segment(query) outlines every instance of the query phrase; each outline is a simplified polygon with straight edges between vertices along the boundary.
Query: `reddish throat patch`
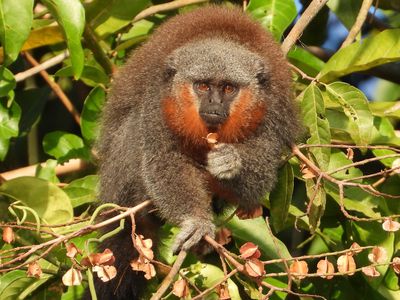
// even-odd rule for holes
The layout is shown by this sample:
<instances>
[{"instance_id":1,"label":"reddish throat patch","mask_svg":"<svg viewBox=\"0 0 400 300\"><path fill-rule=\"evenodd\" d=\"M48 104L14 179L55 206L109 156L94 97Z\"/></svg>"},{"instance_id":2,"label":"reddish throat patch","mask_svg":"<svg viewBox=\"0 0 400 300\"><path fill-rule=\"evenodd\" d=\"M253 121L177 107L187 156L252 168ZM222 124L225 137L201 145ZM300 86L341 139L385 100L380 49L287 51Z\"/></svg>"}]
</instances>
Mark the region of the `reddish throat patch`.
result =
<instances>
[{"instance_id":1,"label":"reddish throat patch","mask_svg":"<svg viewBox=\"0 0 400 300\"><path fill-rule=\"evenodd\" d=\"M194 146L203 146L207 144L205 138L208 133L207 127L199 115L192 95L190 91L190 87L188 85L184 85L181 89L177 98L165 98L162 102L164 119L171 130L181 138L183 139L184 144Z\"/></svg>"},{"instance_id":2,"label":"reddish throat patch","mask_svg":"<svg viewBox=\"0 0 400 300\"><path fill-rule=\"evenodd\" d=\"M241 141L250 135L255 132L255 131L261 123L264 117L266 109L265 105L261 103L255 105L254 100L250 91L245 89L241 91L240 97L234 105L231 110L230 115L226 122L223 124L218 132L219 142L230 143L235 143Z\"/></svg>"}]
</instances>

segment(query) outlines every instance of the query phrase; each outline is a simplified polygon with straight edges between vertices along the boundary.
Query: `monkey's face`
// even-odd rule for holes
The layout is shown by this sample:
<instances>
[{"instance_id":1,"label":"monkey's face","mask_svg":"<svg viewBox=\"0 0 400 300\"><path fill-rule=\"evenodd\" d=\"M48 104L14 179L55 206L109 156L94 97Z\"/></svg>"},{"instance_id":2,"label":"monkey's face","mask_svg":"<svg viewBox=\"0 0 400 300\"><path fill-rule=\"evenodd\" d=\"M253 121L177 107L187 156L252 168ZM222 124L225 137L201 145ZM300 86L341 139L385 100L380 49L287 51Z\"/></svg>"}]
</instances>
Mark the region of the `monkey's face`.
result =
<instances>
[{"instance_id":1,"label":"monkey's face","mask_svg":"<svg viewBox=\"0 0 400 300\"><path fill-rule=\"evenodd\" d=\"M225 122L229 115L232 102L234 102L240 90L240 86L238 84L224 81L212 80L214 81L202 81L193 82L192 89L198 104L198 108L199 114L208 127L217 127Z\"/></svg>"},{"instance_id":2,"label":"monkey's face","mask_svg":"<svg viewBox=\"0 0 400 300\"><path fill-rule=\"evenodd\" d=\"M252 98L246 109L250 109L263 99L259 95L265 86L265 81L260 80L266 78L266 72L263 61L259 56L240 45L220 38L212 38L190 43L174 51L167 60L166 67L167 80L171 86L171 92L174 97L176 104L183 113L188 110L195 111L208 129L217 129L227 122L243 97L249 97L250 92Z\"/></svg>"}]
</instances>

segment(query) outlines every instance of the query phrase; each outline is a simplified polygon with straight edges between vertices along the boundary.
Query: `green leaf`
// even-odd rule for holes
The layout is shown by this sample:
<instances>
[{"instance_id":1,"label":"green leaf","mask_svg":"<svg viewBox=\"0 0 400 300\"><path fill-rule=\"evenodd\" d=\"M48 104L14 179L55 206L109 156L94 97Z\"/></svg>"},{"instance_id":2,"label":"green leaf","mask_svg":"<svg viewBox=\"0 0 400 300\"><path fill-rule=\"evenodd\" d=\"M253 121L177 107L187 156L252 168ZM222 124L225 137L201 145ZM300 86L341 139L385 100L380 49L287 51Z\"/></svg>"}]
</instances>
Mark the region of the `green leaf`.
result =
<instances>
[{"instance_id":1,"label":"green leaf","mask_svg":"<svg viewBox=\"0 0 400 300\"><path fill-rule=\"evenodd\" d=\"M278 175L278 179L277 183L275 187L271 192L269 197L270 201L270 207L271 223L275 231L278 232L284 229L285 227L289 212L294 186L294 177L293 170L290 164L286 163L280 170Z\"/></svg>"},{"instance_id":2,"label":"green leaf","mask_svg":"<svg viewBox=\"0 0 400 300\"><path fill-rule=\"evenodd\" d=\"M15 88L16 84L16 82L13 73L9 70L3 66L1 66L0 69L0 97L4 97L8 96L9 92Z\"/></svg>"},{"instance_id":3,"label":"green leaf","mask_svg":"<svg viewBox=\"0 0 400 300\"><path fill-rule=\"evenodd\" d=\"M98 176L94 175L90 175L73 181L69 184L63 189L69 197L71 201L71 203L74 208L84 204L91 203L97 201L97 192Z\"/></svg>"},{"instance_id":4,"label":"green leaf","mask_svg":"<svg viewBox=\"0 0 400 300\"><path fill-rule=\"evenodd\" d=\"M16 90L15 101L20 105L21 109L21 118L19 122L19 127L20 137L22 134L26 134L31 130L32 126L38 122L49 97L51 91L47 86L42 88L28 89L22 91Z\"/></svg>"},{"instance_id":5,"label":"green leaf","mask_svg":"<svg viewBox=\"0 0 400 300\"><path fill-rule=\"evenodd\" d=\"M252 242L259 246L263 257L268 259L281 258L291 258L290 254L284 243L279 240L273 235L272 236L271 231L268 225L262 217L251 219L241 220L235 215L226 225L232 232L233 236L238 243ZM285 270L285 266L281 264L276 267L271 265L270 270Z\"/></svg>"},{"instance_id":6,"label":"green leaf","mask_svg":"<svg viewBox=\"0 0 400 300\"><path fill-rule=\"evenodd\" d=\"M284 32L287 28L293 21L297 15L297 12L295 4L293 0L250 0L249 4L246 9L252 17L258 21L273 34L274 38L278 41L280 40Z\"/></svg>"},{"instance_id":7,"label":"green leaf","mask_svg":"<svg viewBox=\"0 0 400 300\"><path fill-rule=\"evenodd\" d=\"M351 224L352 236L354 237L354 241L363 246L369 245L378 246L385 248L387 255L387 261L388 263L393 255L394 249L395 234L388 232L384 231L381 224L377 222L352 222ZM365 277L369 285L375 290L381 283L385 274L389 267L389 265L382 265L376 267L378 271L381 275L373 280L368 280L368 277ZM367 256L369 252L364 251L358 255L357 254L357 259L361 265L369 265L370 263Z\"/></svg>"},{"instance_id":8,"label":"green leaf","mask_svg":"<svg viewBox=\"0 0 400 300\"><path fill-rule=\"evenodd\" d=\"M329 173L330 172L349 164L350 164L354 162L347 158L345 153L337 149L333 149L332 152L328 169ZM333 173L332 177L339 179L349 179L357 177L364 175L363 174L360 170L354 167L348 169Z\"/></svg>"},{"instance_id":9,"label":"green leaf","mask_svg":"<svg viewBox=\"0 0 400 300\"><path fill-rule=\"evenodd\" d=\"M0 98L0 160L4 160L5 157L8 151L9 144L10 138L18 136L18 126L21 115L21 110L18 104L14 101L12 101L10 107L8 102L6 98Z\"/></svg>"},{"instance_id":10,"label":"green leaf","mask_svg":"<svg viewBox=\"0 0 400 300\"><path fill-rule=\"evenodd\" d=\"M82 72L80 79L86 84L90 86L97 86L98 84L102 84L107 85L109 82L109 78L105 73L105 72L97 67L86 65L85 65ZM55 76L66 77L74 76L73 75L73 70L72 66L68 66L61 69L56 72Z\"/></svg>"},{"instance_id":11,"label":"green leaf","mask_svg":"<svg viewBox=\"0 0 400 300\"><path fill-rule=\"evenodd\" d=\"M84 29L85 21L85 13L82 5L79 0L42 0L61 27L69 50L75 78L77 79L80 77L83 70L84 62L84 54L81 42L81 37Z\"/></svg>"},{"instance_id":12,"label":"green leaf","mask_svg":"<svg viewBox=\"0 0 400 300\"><path fill-rule=\"evenodd\" d=\"M126 0L114 0L112 6L108 6L106 2L110 1L98 0L93 4L90 16L91 18L90 23L95 30L97 34L103 38L117 31L131 23L134 17L151 3L147 0L136 1Z\"/></svg>"},{"instance_id":13,"label":"green leaf","mask_svg":"<svg viewBox=\"0 0 400 300\"><path fill-rule=\"evenodd\" d=\"M299 47L293 47L289 52L287 56L290 62L295 65L303 71L308 75L314 77L318 75L318 74L324 66L325 64L324 62L312 54L304 49Z\"/></svg>"},{"instance_id":14,"label":"green leaf","mask_svg":"<svg viewBox=\"0 0 400 300\"><path fill-rule=\"evenodd\" d=\"M321 182L318 186L312 179L306 179L306 188L308 199L312 202L310 208L309 214L308 214L311 233L314 233L317 228L319 228L321 219L324 214L326 205L326 192Z\"/></svg>"},{"instance_id":15,"label":"green leaf","mask_svg":"<svg viewBox=\"0 0 400 300\"><path fill-rule=\"evenodd\" d=\"M0 194L7 196L16 201L17 200L21 201L24 205L34 209L45 224L60 224L68 222L73 219L73 212L71 203L69 198L65 192L54 184L42 179L31 177L21 177L4 182L0 187Z\"/></svg>"},{"instance_id":16,"label":"green leaf","mask_svg":"<svg viewBox=\"0 0 400 300\"><path fill-rule=\"evenodd\" d=\"M315 83L311 83L300 97L301 99L301 109L304 123L308 128L310 133L310 137L307 141L307 144L329 144L331 138L330 134L329 123L325 116L324 100L321 91ZM315 157L318 164L323 170L326 170L328 166L330 157L330 148L326 147L312 147L310 150Z\"/></svg>"},{"instance_id":17,"label":"green leaf","mask_svg":"<svg viewBox=\"0 0 400 300\"><path fill-rule=\"evenodd\" d=\"M85 288L84 285L80 285L78 286L72 286L68 287L67 292L63 293L61 299L62 300L71 300L84 299Z\"/></svg>"},{"instance_id":18,"label":"green leaf","mask_svg":"<svg viewBox=\"0 0 400 300\"><path fill-rule=\"evenodd\" d=\"M201 263L197 263L188 267L189 272L187 276L192 283L201 288L210 288L219 282L224 278L224 274L222 270L214 265ZM237 285L229 278L227 281L229 293L232 300L239 300L241 299ZM212 297L212 292L204 299L219 299L217 298Z\"/></svg>"},{"instance_id":19,"label":"green leaf","mask_svg":"<svg viewBox=\"0 0 400 300\"><path fill-rule=\"evenodd\" d=\"M5 65L8 65L15 61L23 44L27 39L31 28L33 16L33 0L2 0L0 3L0 39L4 52L4 61Z\"/></svg>"},{"instance_id":20,"label":"green leaf","mask_svg":"<svg viewBox=\"0 0 400 300\"><path fill-rule=\"evenodd\" d=\"M8 300L23 299L27 297L27 292L32 292L52 277L52 275L46 274L42 274L40 279L29 277L28 278L25 271L18 270L14 270L6 273L0 277L0 299L4 300Z\"/></svg>"},{"instance_id":21,"label":"green leaf","mask_svg":"<svg viewBox=\"0 0 400 300\"><path fill-rule=\"evenodd\" d=\"M355 22L360 10L362 2L362 0L349 0L345 1L337 0L330 0L327 4L331 11L335 13L338 18L343 24L347 29L351 29Z\"/></svg>"},{"instance_id":22,"label":"green leaf","mask_svg":"<svg viewBox=\"0 0 400 300\"><path fill-rule=\"evenodd\" d=\"M343 201L344 203L344 207L349 211L355 211L363 214L368 217L373 218L378 218L382 215L375 210L377 210L381 201L383 201L383 197L376 197L356 187L347 187L344 191L344 197ZM325 180L324 185L326 193L329 195L340 205L340 200L339 191L337 185L326 181Z\"/></svg>"},{"instance_id":23,"label":"green leaf","mask_svg":"<svg viewBox=\"0 0 400 300\"><path fill-rule=\"evenodd\" d=\"M53 183L59 183L59 179L56 175L56 173L55 169L57 165L57 161L56 160L48 159L43 167L42 164L38 164L36 171L35 177L43 179L49 181Z\"/></svg>"},{"instance_id":24,"label":"green leaf","mask_svg":"<svg viewBox=\"0 0 400 300\"><path fill-rule=\"evenodd\" d=\"M65 162L72 158L81 158L86 160L90 160L90 153L88 148L84 144L83 140L78 136L70 133L59 131L55 131L47 134L46 135L43 140L43 148L46 153L54 157L61 163Z\"/></svg>"},{"instance_id":25,"label":"green leaf","mask_svg":"<svg viewBox=\"0 0 400 300\"><path fill-rule=\"evenodd\" d=\"M82 136L91 144L97 139L99 132L100 119L103 106L105 102L105 91L101 86L97 86L92 90L85 100L84 105L81 116L81 128Z\"/></svg>"},{"instance_id":26,"label":"green leaf","mask_svg":"<svg viewBox=\"0 0 400 300\"><path fill-rule=\"evenodd\" d=\"M400 102L388 101L389 102L381 101L377 101L375 102L371 102L369 105L371 110L374 115L384 117L392 117L400 119L400 108L397 107Z\"/></svg>"},{"instance_id":27,"label":"green leaf","mask_svg":"<svg viewBox=\"0 0 400 300\"><path fill-rule=\"evenodd\" d=\"M357 145L366 145L370 144L374 120L368 105L368 100L362 92L356 88L346 83L340 82L335 82L325 86L330 99L338 104L350 121L349 126L350 131L349 134Z\"/></svg>"},{"instance_id":28,"label":"green leaf","mask_svg":"<svg viewBox=\"0 0 400 300\"><path fill-rule=\"evenodd\" d=\"M400 29L388 29L374 36L371 36L359 42L356 42L346 47L341 49L331 57L322 70L318 77L319 80L325 82L330 82L339 77L352 73L372 68L379 65L400 60Z\"/></svg>"}]
</instances>

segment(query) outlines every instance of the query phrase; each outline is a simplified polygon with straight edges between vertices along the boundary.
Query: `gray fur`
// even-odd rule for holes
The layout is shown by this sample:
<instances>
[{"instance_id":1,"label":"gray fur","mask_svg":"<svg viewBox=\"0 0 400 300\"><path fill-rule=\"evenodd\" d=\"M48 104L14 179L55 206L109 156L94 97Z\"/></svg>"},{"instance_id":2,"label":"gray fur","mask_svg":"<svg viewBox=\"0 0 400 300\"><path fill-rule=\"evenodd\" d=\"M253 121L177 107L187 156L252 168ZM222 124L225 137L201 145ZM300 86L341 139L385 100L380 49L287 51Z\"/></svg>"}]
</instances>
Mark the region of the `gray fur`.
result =
<instances>
[{"instance_id":1,"label":"gray fur","mask_svg":"<svg viewBox=\"0 0 400 300\"><path fill-rule=\"evenodd\" d=\"M222 143L215 146L215 148L210 151L207 156L207 170L215 177L219 179L232 179L241 172L242 166L242 159L239 154L234 145Z\"/></svg>"},{"instance_id":2,"label":"gray fur","mask_svg":"<svg viewBox=\"0 0 400 300\"><path fill-rule=\"evenodd\" d=\"M147 199L152 200L160 218L181 227L181 231L175 242L174 249L188 249L197 244L205 233L214 236L211 196L206 168L220 183L238 196L240 206L251 209L273 187L282 154L293 141L297 131L296 111L293 106L290 85L290 75L282 54L270 35L260 26L238 9L229 9L212 6L173 18L158 29L151 39L136 51L116 76L105 108L99 145L100 167L100 198L106 202L113 202L125 206L133 206ZM207 166L200 164L182 152L180 139L168 128L162 116L161 100L174 94L175 86L205 78L213 79L220 78L235 82L252 90L254 100L266 104L266 115L256 132L241 142L219 146L208 153ZM136 299L133 287L129 288L129 282L134 281L128 264L133 255L119 249L119 245L125 245L124 250L130 243L130 236L126 232L112 238L107 245L113 250L119 265L118 273L125 279L114 279L115 283L122 280L124 288L118 289L118 283L101 291L102 299ZM148 228L151 238L155 239L156 229Z\"/></svg>"}]
</instances>

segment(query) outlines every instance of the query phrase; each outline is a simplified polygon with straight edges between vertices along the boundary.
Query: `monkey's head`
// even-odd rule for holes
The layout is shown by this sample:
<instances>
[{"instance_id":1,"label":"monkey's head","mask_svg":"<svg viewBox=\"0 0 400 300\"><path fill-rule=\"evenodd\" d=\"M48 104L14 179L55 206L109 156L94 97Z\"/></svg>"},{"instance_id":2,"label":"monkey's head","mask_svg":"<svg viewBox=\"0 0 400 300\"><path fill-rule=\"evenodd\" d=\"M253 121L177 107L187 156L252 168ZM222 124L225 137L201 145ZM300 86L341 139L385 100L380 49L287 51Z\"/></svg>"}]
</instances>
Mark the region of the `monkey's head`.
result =
<instances>
[{"instance_id":1,"label":"monkey's head","mask_svg":"<svg viewBox=\"0 0 400 300\"><path fill-rule=\"evenodd\" d=\"M236 142L244 138L259 126L263 118L266 106L264 93L268 84L268 75L262 58L255 53L236 43L219 38L209 38L186 44L173 52L167 59L165 67L165 79L169 87L168 91L169 95L163 99L164 116L168 125L176 134L195 142L204 137L210 132L218 132L223 142Z\"/></svg>"}]
</instances>

